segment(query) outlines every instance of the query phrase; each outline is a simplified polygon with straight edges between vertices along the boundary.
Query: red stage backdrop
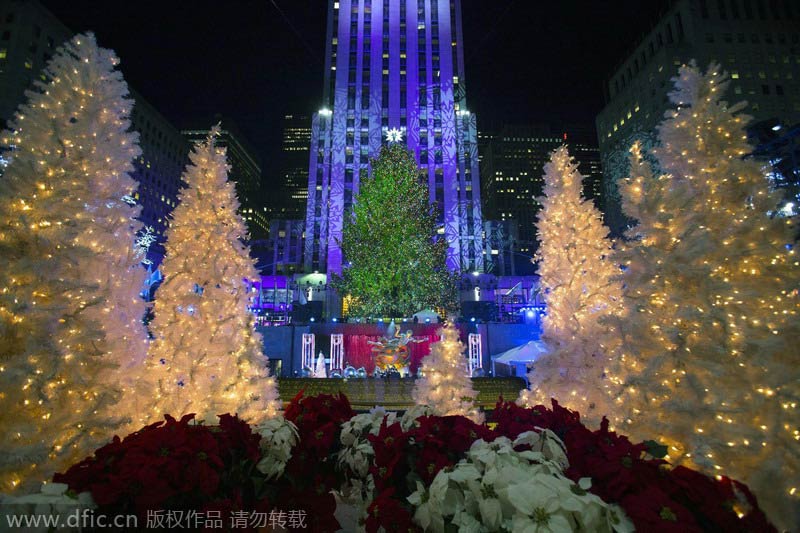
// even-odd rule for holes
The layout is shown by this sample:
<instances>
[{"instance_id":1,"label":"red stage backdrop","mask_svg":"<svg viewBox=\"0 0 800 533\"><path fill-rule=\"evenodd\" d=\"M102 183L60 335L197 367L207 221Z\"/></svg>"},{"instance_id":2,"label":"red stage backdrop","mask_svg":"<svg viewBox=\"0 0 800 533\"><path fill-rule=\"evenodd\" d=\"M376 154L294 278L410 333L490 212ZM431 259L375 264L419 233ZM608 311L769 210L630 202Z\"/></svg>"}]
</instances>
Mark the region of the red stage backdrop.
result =
<instances>
[{"instance_id":1,"label":"red stage backdrop","mask_svg":"<svg viewBox=\"0 0 800 533\"><path fill-rule=\"evenodd\" d=\"M343 339L344 347L344 356L345 366L352 366L358 368L364 367L370 376L374 371L375 366L372 347L367 341L377 341L382 337L375 335L344 335ZM430 353L430 344L439 340L438 334L425 334L423 335L415 335L413 338L422 340L422 342L408 342L410 365L410 372L414 375L420 365L423 358Z\"/></svg>"}]
</instances>

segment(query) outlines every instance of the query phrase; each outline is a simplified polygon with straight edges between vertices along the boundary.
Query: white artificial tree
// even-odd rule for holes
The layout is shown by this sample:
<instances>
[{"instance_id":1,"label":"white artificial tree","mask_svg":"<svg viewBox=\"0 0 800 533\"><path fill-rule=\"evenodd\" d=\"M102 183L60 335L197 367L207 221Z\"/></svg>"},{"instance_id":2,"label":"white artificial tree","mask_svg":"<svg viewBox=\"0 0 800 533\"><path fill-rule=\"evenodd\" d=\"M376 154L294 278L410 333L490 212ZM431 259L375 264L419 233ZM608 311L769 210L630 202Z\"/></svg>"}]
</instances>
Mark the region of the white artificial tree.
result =
<instances>
[{"instance_id":1,"label":"white artificial tree","mask_svg":"<svg viewBox=\"0 0 800 533\"><path fill-rule=\"evenodd\" d=\"M430 345L430 354L423 359L422 369L423 375L416 380L411 396L417 405L430 407L433 413L440 416L461 415L479 423L483 421L483 414L475 407L474 403L477 393L473 388L467 369L467 360L464 354L464 346L459 337L459 332L450 321L438 332L440 340Z\"/></svg>"},{"instance_id":2,"label":"white artificial tree","mask_svg":"<svg viewBox=\"0 0 800 533\"><path fill-rule=\"evenodd\" d=\"M262 353L262 338L254 329L254 318L248 309L251 297L247 282L256 280L258 275L247 248L240 240L246 236L246 226L237 211L239 206L233 182L229 182L225 148L216 145L220 127L214 126L206 140L196 145L190 155L190 164L182 177L188 187L182 191L166 234L166 253L161 268L165 279L155 295L154 318L150 324L154 337L147 362L155 405L146 415L151 420L156 420L167 414L177 417L187 413L196 413L208 422L214 422L218 414L235 413L252 424L275 416L280 408L276 383L267 368L268 358Z\"/></svg>"},{"instance_id":3,"label":"white artificial tree","mask_svg":"<svg viewBox=\"0 0 800 533\"><path fill-rule=\"evenodd\" d=\"M612 246L601 214L591 201L582 197L582 178L565 145L554 151L544 169L544 197L540 199L542 207L538 214L537 228L540 245L535 257L548 311L543 321L543 340L547 343L548 353L537 360L528 377L530 388L522 392L518 401L524 405L549 404L552 397L566 406L577 411L590 422L598 422L613 411L612 397L617 388L609 378L609 327L602 319L618 313L621 300L621 285L615 278L621 270L610 258Z\"/></svg>"},{"instance_id":4,"label":"white artificial tree","mask_svg":"<svg viewBox=\"0 0 800 533\"><path fill-rule=\"evenodd\" d=\"M127 204L137 184L130 176L133 158L139 156L138 135L129 131L132 104L114 52L98 47L93 34L77 35L58 49L43 71L44 81L36 81L3 136L3 144L11 147L10 163L0 180L0 418L0 491L31 485L83 457L111 437L121 420L132 415L128 402L119 403L125 385L114 379L122 367L130 368L142 363L146 349L146 332L142 323L145 308L139 294L145 276L134 251L135 234L141 225L135 220L140 208Z\"/></svg>"},{"instance_id":5,"label":"white artificial tree","mask_svg":"<svg viewBox=\"0 0 800 533\"><path fill-rule=\"evenodd\" d=\"M728 475L748 483L773 521L780 527L796 530L800 525L800 455L798 451L799 428L800 368L797 348L800 337L800 265L794 248L794 221L776 215L781 195L771 189L760 164L747 156L752 150L744 130L751 118L740 113L745 104L729 105L721 99L730 82L715 64L704 74L693 64L681 68L670 97L676 107L659 127L659 148L653 151L665 174L644 188L635 176L622 193L642 196L626 203L638 206L631 214L641 221L629 236L638 239L618 258L627 265L626 314L618 323L622 338L619 379L625 384L618 402L622 429L637 438L656 438L667 444L671 461L695 464L710 473Z\"/></svg>"}]
</instances>

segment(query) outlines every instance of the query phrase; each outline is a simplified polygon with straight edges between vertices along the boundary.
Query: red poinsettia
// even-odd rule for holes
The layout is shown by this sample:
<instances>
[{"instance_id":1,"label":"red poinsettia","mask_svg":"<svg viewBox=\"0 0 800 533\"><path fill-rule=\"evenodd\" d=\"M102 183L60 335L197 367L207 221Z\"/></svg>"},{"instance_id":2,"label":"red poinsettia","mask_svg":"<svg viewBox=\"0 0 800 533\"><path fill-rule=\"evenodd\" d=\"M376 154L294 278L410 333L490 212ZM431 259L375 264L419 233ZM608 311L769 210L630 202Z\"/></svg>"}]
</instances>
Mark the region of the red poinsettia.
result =
<instances>
[{"instance_id":1,"label":"red poinsettia","mask_svg":"<svg viewBox=\"0 0 800 533\"><path fill-rule=\"evenodd\" d=\"M401 503L399 499L395 496L395 488L389 488L382 492L372 501L367 510L367 517L365 523L365 528L368 533L375 533L379 531L381 527L388 532L412 532L422 531L413 523L412 515L406 506Z\"/></svg>"},{"instance_id":2,"label":"red poinsettia","mask_svg":"<svg viewBox=\"0 0 800 533\"><path fill-rule=\"evenodd\" d=\"M496 432L511 438L537 427L550 429L560 437L566 446L569 467L564 474L576 481L587 476L592 480L591 491L609 503L618 503L626 512L638 530L649 531L775 531L759 508L755 499L746 486L726 478L716 479L683 467L672 468L658 456L664 456L665 450L652 441L634 444L625 436L609 431L609 422L604 417L599 430L591 431L581 423L579 414L564 408L552 399L552 410L542 405L526 408L500 400L493 414Z\"/></svg>"},{"instance_id":3,"label":"red poinsettia","mask_svg":"<svg viewBox=\"0 0 800 533\"><path fill-rule=\"evenodd\" d=\"M340 444L341 424L356 415L345 396L323 394L316 396L307 396L301 391L292 400L284 412L284 417L296 425L299 436L299 442L292 451L292 456L286 466L284 479L278 494L278 507L288 509L306 509L309 517L309 527L315 531L335 531L340 528L334 516L336 503L331 491L339 488L344 479L342 474L336 467L336 457Z\"/></svg>"},{"instance_id":4,"label":"red poinsettia","mask_svg":"<svg viewBox=\"0 0 800 533\"><path fill-rule=\"evenodd\" d=\"M627 495L620 503L635 525L637 530L658 533L699 533L703 530L698 526L690 512L685 508L673 500L656 486L648 486L638 492Z\"/></svg>"},{"instance_id":5,"label":"red poinsettia","mask_svg":"<svg viewBox=\"0 0 800 533\"><path fill-rule=\"evenodd\" d=\"M265 495L254 486L255 465L260 459L259 436L253 433L249 425L234 416L222 414L219 426L209 426L193 423L194 415L190 414L177 420L166 414L165 421L150 425L122 439L115 436L112 442L98 449L94 455L73 466L66 473L54 475L54 481L65 483L75 492L89 491L102 510L108 514L137 513L142 519L148 510L251 510L265 506Z\"/></svg>"},{"instance_id":6,"label":"red poinsettia","mask_svg":"<svg viewBox=\"0 0 800 533\"><path fill-rule=\"evenodd\" d=\"M473 442L480 438L491 442L497 435L486 426L478 424L462 416L424 416L417 419L414 426L404 431L399 423L389 425L384 419L377 435L367 435L375 453L371 471L378 496L370 505L373 514L371 523L385 526L384 518L402 509L401 517L413 515L407 498L415 488L417 480L428 486L440 471L453 466L464 457ZM405 532L405 521L400 519L396 526Z\"/></svg>"}]
</instances>

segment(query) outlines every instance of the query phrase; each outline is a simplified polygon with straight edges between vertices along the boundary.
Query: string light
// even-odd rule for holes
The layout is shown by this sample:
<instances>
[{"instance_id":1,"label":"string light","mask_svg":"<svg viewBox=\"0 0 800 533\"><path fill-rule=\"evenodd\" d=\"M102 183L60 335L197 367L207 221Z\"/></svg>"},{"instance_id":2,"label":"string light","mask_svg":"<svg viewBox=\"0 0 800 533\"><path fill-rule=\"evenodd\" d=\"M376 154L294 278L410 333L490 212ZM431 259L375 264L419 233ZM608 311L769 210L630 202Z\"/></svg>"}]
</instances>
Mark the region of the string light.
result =
<instances>
[{"instance_id":1,"label":"string light","mask_svg":"<svg viewBox=\"0 0 800 533\"><path fill-rule=\"evenodd\" d=\"M55 469L67 467L106 440L126 414L126 403L117 403L123 391L112 371L136 353L136 344L117 331L135 332L143 339L147 338L140 319L145 307L135 298L142 279L134 268L120 275L112 270L124 265L136 267L131 247L138 208L116 202L115 191L132 191L137 184L130 178L131 160L141 152L123 127L114 133L112 126L131 113L132 103L122 78L110 75L116 61L111 51L98 48L91 34L70 41L55 53L45 70L51 82L46 90L33 94L11 123L16 152L0 185L0 236L4 245L24 254L0 254L0 352L10 357L2 367L3 379L22 384L15 395L0 394L0 425L5 429L0 439L7 461L0 460L0 490L33 485ZM62 74L75 72L75 92L60 84ZM19 127L23 121L38 125L69 124L57 129ZM66 102L81 111L65 116L60 112ZM83 88L105 78L112 80L92 89ZM138 358L143 359L145 345L143 340Z\"/></svg>"},{"instance_id":2,"label":"string light","mask_svg":"<svg viewBox=\"0 0 800 533\"><path fill-rule=\"evenodd\" d=\"M567 407L580 411L582 417L592 423L599 423L603 415L615 410L612 397L605 385L616 377L607 362L608 350L603 346L609 327L603 320L620 313L621 284L614 279L619 273L619 267L608 259L612 250L607 228L602 224L602 217L593 204L582 197L582 177L566 146L562 146L553 152L544 169L544 196L538 200L541 206L538 216L537 228L540 244L536 257L541 286L546 295L547 313L543 320L543 336L550 353L540 355L529 377L530 390L524 390L517 401L524 405L549 404L551 398L558 398ZM641 182L634 181L633 188L641 188Z\"/></svg>"},{"instance_id":3,"label":"string light","mask_svg":"<svg viewBox=\"0 0 800 533\"><path fill-rule=\"evenodd\" d=\"M220 129L216 125L205 141L194 147L183 180L189 186L178 195L180 202L173 212L172 222L166 232L166 253L161 269L165 279L157 292L151 329L155 337L147 359L148 379L155 399L154 405L142 415L142 422L159 420L166 413L177 416L195 411L200 419L214 420L219 413L235 413L253 423L275 416L280 408L275 380L268 375L260 335L254 331L254 317L247 310L251 297L245 279L256 279L257 273L248 252L239 239L247 233L244 222L237 213L239 205L233 184L227 180L226 150L215 145ZM225 238L219 239L220 228L225 228Z\"/></svg>"},{"instance_id":4,"label":"string light","mask_svg":"<svg viewBox=\"0 0 800 533\"><path fill-rule=\"evenodd\" d=\"M682 68L671 98L680 107L659 128L660 149L654 154L665 174L658 178L628 180L629 188L621 187L625 214L640 221L629 233L631 242L620 246L619 262L626 264L626 296L636 303L620 323L624 349L634 358L620 357L624 392L620 415L631 421L630 432L634 438L651 438L655 427L663 432L664 441L681 449L669 451L674 463L687 463L748 482L769 516L785 529L796 530L793 511L800 503L792 489L800 478L800 463L795 453L800 418L794 400L799 396L800 371L791 359L799 333L800 299L785 297L790 289L800 284L800 271L793 254L782 245L793 241L792 226L782 218L768 216L778 201L756 162L740 157L751 152L744 130L748 122L736 114L741 106L728 106L720 99L728 86L727 78L713 65L705 75L693 65ZM662 375L679 375L683 377L665 380ZM637 168L635 152L632 169Z\"/></svg>"},{"instance_id":5,"label":"string light","mask_svg":"<svg viewBox=\"0 0 800 533\"><path fill-rule=\"evenodd\" d=\"M438 331L439 341L430 345L430 353L423 361L423 375L416 380L412 394L415 404L428 406L434 414L441 416L458 415L467 417L478 423L483 422L483 416L473 404L478 393L473 389L467 370L467 360L464 354L464 345L460 342L458 329L449 321Z\"/></svg>"}]
</instances>

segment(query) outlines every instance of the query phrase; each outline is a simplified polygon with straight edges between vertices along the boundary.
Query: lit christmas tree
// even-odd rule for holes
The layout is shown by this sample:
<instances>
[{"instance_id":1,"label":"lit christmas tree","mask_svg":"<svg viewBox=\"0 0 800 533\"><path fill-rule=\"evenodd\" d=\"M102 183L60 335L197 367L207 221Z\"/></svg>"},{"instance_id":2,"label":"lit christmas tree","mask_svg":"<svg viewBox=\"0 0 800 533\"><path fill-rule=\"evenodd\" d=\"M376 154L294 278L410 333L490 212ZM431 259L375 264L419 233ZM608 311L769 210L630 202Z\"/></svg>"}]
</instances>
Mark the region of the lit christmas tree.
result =
<instances>
[{"instance_id":1,"label":"lit christmas tree","mask_svg":"<svg viewBox=\"0 0 800 533\"><path fill-rule=\"evenodd\" d=\"M235 413L252 423L275 416L280 408L275 380L268 373L260 335L254 331L254 317L247 309L250 300L246 280L255 280L258 275L246 246L239 240L247 234L245 224L237 212L239 205L233 183L228 181L228 168L225 149L215 145L220 128L214 127L206 140L196 145L190 155L190 164L182 177L188 187L183 190L166 234L166 252L162 267L164 281L156 293L152 330L155 337L147 362L156 401L149 420L159 420L165 413L176 417L193 412L206 421L215 421L218 414Z\"/></svg>"},{"instance_id":2,"label":"lit christmas tree","mask_svg":"<svg viewBox=\"0 0 800 533\"><path fill-rule=\"evenodd\" d=\"M617 388L608 377L609 365L607 343L610 327L600 322L604 317L619 312L621 286L614 278L621 271L609 258L612 247L600 213L591 200L582 199L582 178L565 145L552 152L550 161L544 167L545 196L541 199L542 207L538 214L537 228L540 244L536 257L539 273L547 307L547 314L543 321L543 337L551 352L536 361L535 367L529 374L530 389L522 392L518 401L525 405L549 404L554 397L568 407L577 410L592 424L614 410L611 399Z\"/></svg>"},{"instance_id":3,"label":"lit christmas tree","mask_svg":"<svg viewBox=\"0 0 800 533\"><path fill-rule=\"evenodd\" d=\"M121 419L131 415L127 402L117 404L124 384L114 379L120 369L143 363L147 338L142 322L144 303L138 295L145 276L132 246L140 224L134 220L140 209L125 203L137 186L131 178L132 159L140 154L136 133L129 133L132 102L112 51L97 47L93 34L77 35L58 50L44 71L46 82L36 82L4 135L3 144L13 147L11 162L0 181L0 408L0 490L9 490L26 481L28 486L79 459L112 436Z\"/></svg>"},{"instance_id":4,"label":"lit christmas tree","mask_svg":"<svg viewBox=\"0 0 800 533\"><path fill-rule=\"evenodd\" d=\"M744 129L750 119L739 113L745 104L729 105L720 99L730 83L715 64L704 75L693 65L681 68L671 98L678 107L659 128L660 148L654 152L662 169L668 173L643 190L641 177L634 177L624 191L644 195L637 211L629 213L641 221L631 236L641 239L619 257L628 266L627 291L631 304L620 323L623 340L621 355L626 386L618 404L633 437L659 439L667 443L672 462L693 462L707 471L743 480L755 491L763 507L778 525L795 531L800 524L800 458L798 454L800 377L797 354L800 272L797 255L787 244L793 242L793 221L774 215L781 196L770 189L758 162L743 157L751 152Z\"/></svg>"},{"instance_id":5,"label":"lit christmas tree","mask_svg":"<svg viewBox=\"0 0 800 533\"><path fill-rule=\"evenodd\" d=\"M350 296L349 312L351 316L409 316L421 310L431 308L455 309L458 304L456 277L446 269L446 243L444 239L433 240L436 235L436 214L430 203L428 189L422 180L413 155L401 145L395 144L381 149L380 157L372 161L372 175L361 179L358 195L355 199L351 216L347 216L343 229L342 250L347 263L340 278L334 275L333 283L342 296Z\"/></svg>"},{"instance_id":6,"label":"lit christmas tree","mask_svg":"<svg viewBox=\"0 0 800 533\"><path fill-rule=\"evenodd\" d=\"M483 420L483 414L473 405L477 394L472 387L472 383L467 371L467 361L464 355L464 347L459 338L459 331L449 322L437 332L441 340L431 345L429 355L423 359L423 376L416 380L412 394L413 399L417 405L429 406L437 416L462 415L480 424Z\"/></svg>"}]
</instances>

